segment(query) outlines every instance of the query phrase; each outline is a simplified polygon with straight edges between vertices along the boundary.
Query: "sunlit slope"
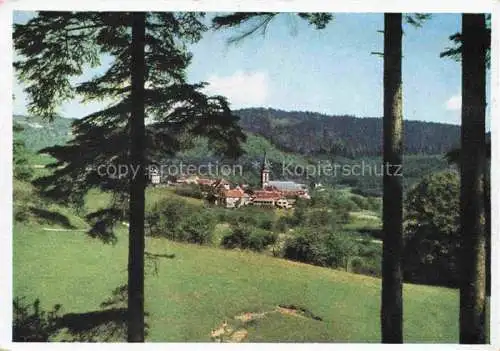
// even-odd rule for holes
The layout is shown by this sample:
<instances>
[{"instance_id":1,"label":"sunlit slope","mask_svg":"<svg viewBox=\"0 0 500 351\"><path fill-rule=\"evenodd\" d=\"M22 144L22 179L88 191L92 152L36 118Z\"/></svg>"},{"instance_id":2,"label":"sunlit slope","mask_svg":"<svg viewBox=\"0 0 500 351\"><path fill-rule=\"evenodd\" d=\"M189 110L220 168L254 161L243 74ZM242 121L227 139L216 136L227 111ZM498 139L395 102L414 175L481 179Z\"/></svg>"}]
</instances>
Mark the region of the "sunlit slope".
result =
<instances>
[{"instance_id":1,"label":"sunlit slope","mask_svg":"<svg viewBox=\"0 0 500 351\"><path fill-rule=\"evenodd\" d=\"M259 254L177 243L165 240L147 238L147 250L148 254L157 254L156 259L147 259L145 292L149 341L210 341L211 330L220 326L225 319L231 331L224 335L224 341L237 340L266 342L283 341L332 342L379 342L380 280L364 276L292 262ZM118 243L114 246L104 244L75 231L50 231L37 227L16 225L14 229L14 296L27 296L27 302L39 297L43 309L49 309L55 304L62 304L62 313L74 317L83 312L88 330L63 329L55 339L70 340L87 337L93 340L120 340L120 333L109 336L106 329L89 322L90 317L104 315L107 309L125 306L121 304L102 307L101 303L111 298L113 289L126 284L127 244L125 227L120 230ZM454 290L424 286L406 285L404 289L405 342L458 342L458 293ZM279 305L291 308L280 310Z\"/></svg>"}]
</instances>

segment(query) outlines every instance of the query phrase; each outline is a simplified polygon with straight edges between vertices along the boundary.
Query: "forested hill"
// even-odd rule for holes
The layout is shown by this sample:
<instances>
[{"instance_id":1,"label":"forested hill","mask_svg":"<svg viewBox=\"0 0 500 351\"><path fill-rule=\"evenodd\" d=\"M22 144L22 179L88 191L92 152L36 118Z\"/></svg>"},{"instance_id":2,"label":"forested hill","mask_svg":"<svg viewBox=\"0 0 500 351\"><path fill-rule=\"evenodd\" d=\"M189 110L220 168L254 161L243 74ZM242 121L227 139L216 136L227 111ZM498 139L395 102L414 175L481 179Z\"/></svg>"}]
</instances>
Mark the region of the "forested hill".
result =
<instances>
[{"instance_id":1,"label":"forested hill","mask_svg":"<svg viewBox=\"0 0 500 351\"><path fill-rule=\"evenodd\" d=\"M40 117L30 116L14 115L13 122L23 128L23 132L19 133L19 137L23 140L27 148L33 151L37 151L48 146L59 145L63 145L72 138L71 125L74 120L70 118L56 117L50 122L47 120Z\"/></svg>"},{"instance_id":2,"label":"forested hill","mask_svg":"<svg viewBox=\"0 0 500 351\"><path fill-rule=\"evenodd\" d=\"M312 179L299 176L294 177L282 174L281 164L285 159L294 165L316 165L319 160L324 158L342 165L363 160L374 167L382 162L380 149L382 132L382 120L373 118L356 118L349 116L326 116L314 113L291 112L263 109L249 109L236 111L241 117L241 123L247 135L247 140L243 146L245 153L237 162L247 171L242 178L235 181L251 184L259 184L259 175L253 164L257 160L261 160L264 151L273 165L272 174L277 179L286 179L309 183ZM442 154L451 149L454 141L459 141L459 127L433 123L417 122L408 122L406 126L406 143L410 143L410 150L426 154L413 156L405 155L404 162L404 178L405 186L411 186L423 176L449 167ZM57 144L61 145L72 139L71 126L74 119L58 117L50 122L39 117L14 116L14 123L23 127L23 131L16 131L14 137L24 141L30 151L35 152L43 148ZM360 177L349 175L340 175L332 177L319 177L315 180L328 184L346 184L359 194L377 196L382 195L382 181L380 177L367 175ZM174 159L160 160L156 162L179 162L199 164L211 161L217 162L219 158L210 151L206 140L199 138L194 141L194 148L178 153Z\"/></svg>"},{"instance_id":3,"label":"forested hill","mask_svg":"<svg viewBox=\"0 0 500 351\"><path fill-rule=\"evenodd\" d=\"M382 118L359 118L347 115L336 115L332 116L311 112L289 112L275 109L257 108L250 108L234 111L241 119L240 123L245 130L264 136L279 148L285 151L309 155L332 154L347 157L372 156L381 155L382 145L382 131L383 127ZM459 145L460 135L460 127L455 125L417 121L404 121L404 142L406 154L442 154Z\"/></svg>"},{"instance_id":4,"label":"forested hill","mask_svg":"<svg viewBox=\"0 0 500 351\"><path fill-rule=\"evenodd\" d=\"M281 151L308 156L320 156L324 154L353 158L363 156L380 156L382 143L382 118L359 118L345 115L339 116L331 116L310 112L288 112L274 109L256 108L248 108L234 111L241 118L240 123L245 131L262 136ZM422 154L433 155L442 154L459 145L460 126L416 121L405 121L405 154ZM73 120L68 118L56 118L51 123L38 117L14 116L14 121L24 127L22 137L29 149L36 150L56 144L63 144L71 138L71 124Z\"/></svg>"}]
</instances>

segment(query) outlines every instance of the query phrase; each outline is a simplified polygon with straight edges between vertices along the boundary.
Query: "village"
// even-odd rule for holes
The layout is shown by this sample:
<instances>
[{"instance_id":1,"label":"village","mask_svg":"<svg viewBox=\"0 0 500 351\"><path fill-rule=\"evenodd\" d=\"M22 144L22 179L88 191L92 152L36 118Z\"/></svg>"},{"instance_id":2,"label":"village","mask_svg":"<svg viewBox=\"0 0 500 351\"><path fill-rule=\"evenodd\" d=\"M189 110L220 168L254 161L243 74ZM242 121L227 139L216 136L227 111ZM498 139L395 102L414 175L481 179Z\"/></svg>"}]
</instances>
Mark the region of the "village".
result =
<instances>
[{"instance_id":1,"label":"village","mask_svg":"<svg viewBox=\"0 0 500 351\"><path fill-rule=\"evenodd\" d=\"M167 180L165 183L158 172L151 174L150 179L153 186L168 185L166 186L198 185L207 202L212 204L229 208L237 208L250 205L267 207L272 208L276 207L286 209L292 209L298 199L310 199L309 191L306 185L292 181L270 180L270 172L265 154L260 172L260 187L253 188L246 184L239 184L234 186L231 182L223 178L214 179L210 178L204 178L197 175L182 175L172 180Z\"/></svg>"}]
</instances>

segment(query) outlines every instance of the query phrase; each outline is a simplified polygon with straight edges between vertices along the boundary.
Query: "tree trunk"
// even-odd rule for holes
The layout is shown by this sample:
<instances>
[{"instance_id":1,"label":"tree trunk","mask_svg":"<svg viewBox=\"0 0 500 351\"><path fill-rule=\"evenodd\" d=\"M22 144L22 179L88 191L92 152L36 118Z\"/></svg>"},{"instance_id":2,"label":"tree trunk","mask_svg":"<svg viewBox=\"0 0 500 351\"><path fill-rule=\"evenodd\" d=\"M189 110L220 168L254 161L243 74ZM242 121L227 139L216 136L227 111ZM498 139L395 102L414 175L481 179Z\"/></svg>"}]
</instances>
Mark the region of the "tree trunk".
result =
<instances>
[{"instance_id":1,"label":"tree trunk","mask_svg":"<svg viewBox=\"0 0 500 351\"><path fill-rule=\"evenodd\" d=\"M403 246L402 209L402 177L395 174L402 164L403 125L402 106L402 17L400 13L384 14L384 83L383 160L385 167L383 179L383 231L384 235L383 246L382 272L381 330L383 343L403 343L402 322L403 311L402 300L402 266L401 268Z\"/></svg>"},{"instance_id":2,"label":"tree trunk","mask_svg":"<svg viewBox=\"0 0 500 351\"><path fill-rule=\"evenodd\" d=\"M480 344L485 343L485 300L486 278L486 241L484 228L481 222L482 204L482 197L481 180L485 159L485 119L486 97L485 89L486 81L486 66L485 62L487 43L485 16L481 14L462 14L462 127L461 138L462 147L461 172L461 195L460 199L461 221L461 270L462 282L460 292L460 344Z\"/></svg>"},{"instance_id":3,"label":"tree trunk","mask_svg":"<svg viewBox=\"0 0 500 351\"><path fill-rule=\"evenodd\" d=\"M485 260L486 272L485 292L486 296L484 303L485 313L485 319L487 319L488 303L491 299L491 210L490 177L490 156L487 155L484 161L486 166L485 166L483 178L483 195L485 227L485 246L486 256ZM487 320L485 320L485 343L490 343Z\"/></svg>"},{"instance_id":4,"label":"tree trunk","mask_svg":"<svg viewBox=\"0 0 500 351\"><path fill-rule=\"evenodd\" d=\"M484 212L485 221L486 249L486 296L491 297L491 205L490 182L490 157L486 155L483 180Z\"/></svg>"},{"instance_id":5,"label":"tree trunk","mask_svg":"<svg viewBox=\"0 0 500 351\"><path fill-rule=\"evenodd\" d=\"M140 168L135 178L131 176L130 181L129 245L128 270L128 342L144 342L144 223L145 201L145 186L146 182L145 173L145 130L144 87L146 70L145 65L145 13L133 13L131 56L131 110L130 133L130 164Z\"/></svg>"}]
</instances>

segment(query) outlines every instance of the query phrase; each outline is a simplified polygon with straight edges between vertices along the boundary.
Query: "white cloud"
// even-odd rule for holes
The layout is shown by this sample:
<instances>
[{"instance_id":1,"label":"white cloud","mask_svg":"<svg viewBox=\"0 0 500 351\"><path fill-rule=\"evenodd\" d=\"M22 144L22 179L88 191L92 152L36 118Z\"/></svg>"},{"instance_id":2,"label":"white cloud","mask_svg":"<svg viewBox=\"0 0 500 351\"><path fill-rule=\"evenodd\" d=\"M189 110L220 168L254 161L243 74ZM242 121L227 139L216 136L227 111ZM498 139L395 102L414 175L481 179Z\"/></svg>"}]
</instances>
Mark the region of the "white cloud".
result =
<instances>
[{"instance_id":1,"label":"white cloud","mask_svg":"<svg viewBox=\"0 0 500 351\"><path fill-rule=\"evenodd\" d=\"M445 105L447 110L454 111L459 111L461 108L461 101L462 99L460 94L458 94L451 97L447 100Z\"/></svg>"},{"instance_id":2,"label":"white cloud","mask_svg":"<svg viewBox=\"0 0 500 351\"><path fill-rule=\"evenodd\" d=\"M213 95L220 95L225 96L232 105L233 108L237 108L254 106L258 106L264 104L268 96L269 90L269 79L267 73L263 72L248 72L238 71L228 76L223 76L213 75L209 77L207 81L209 84L205 89L205 93Z\"/></svg>"}]
</instances>

